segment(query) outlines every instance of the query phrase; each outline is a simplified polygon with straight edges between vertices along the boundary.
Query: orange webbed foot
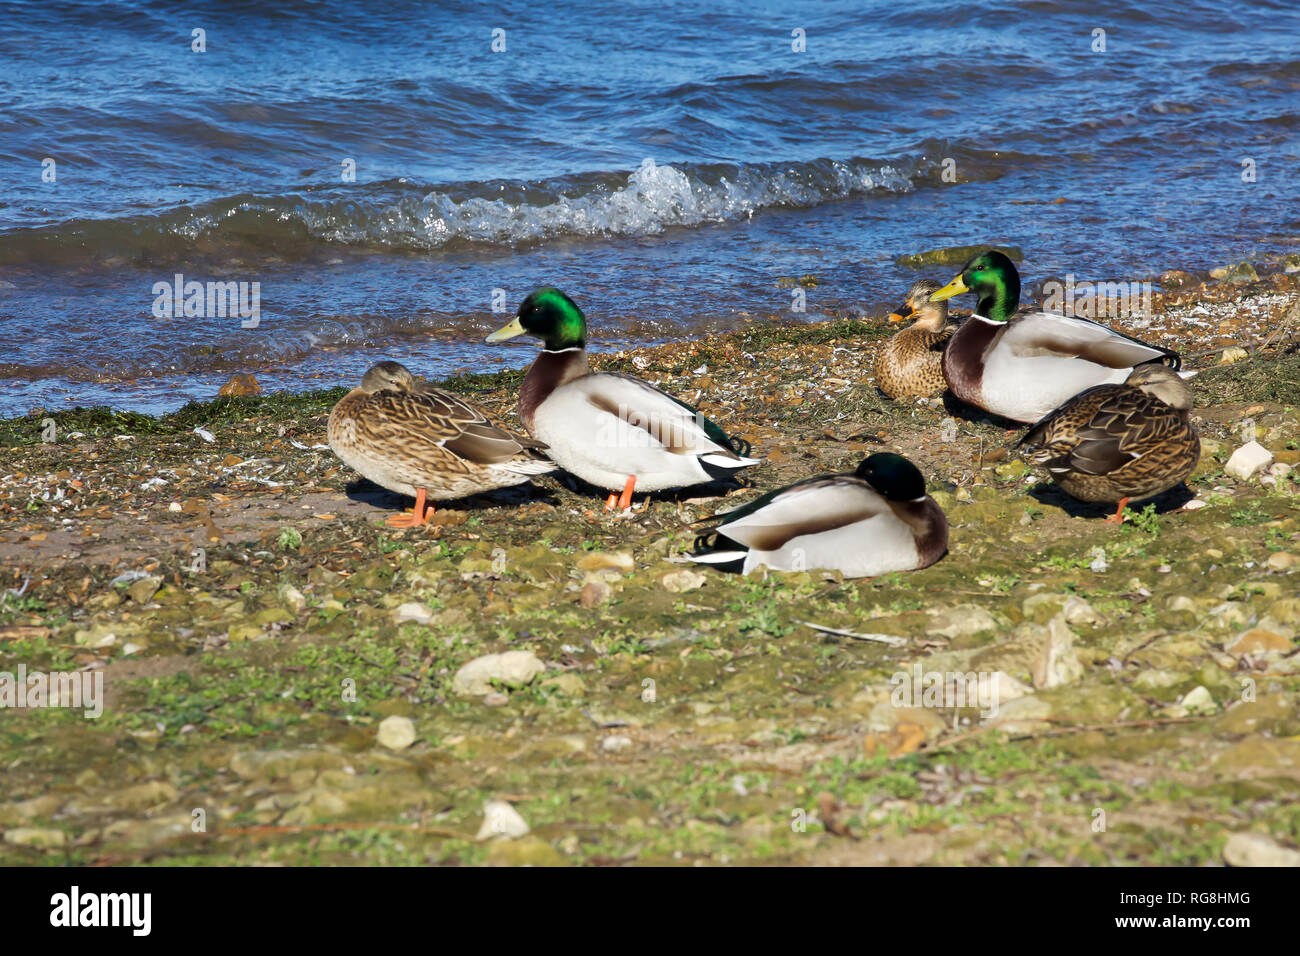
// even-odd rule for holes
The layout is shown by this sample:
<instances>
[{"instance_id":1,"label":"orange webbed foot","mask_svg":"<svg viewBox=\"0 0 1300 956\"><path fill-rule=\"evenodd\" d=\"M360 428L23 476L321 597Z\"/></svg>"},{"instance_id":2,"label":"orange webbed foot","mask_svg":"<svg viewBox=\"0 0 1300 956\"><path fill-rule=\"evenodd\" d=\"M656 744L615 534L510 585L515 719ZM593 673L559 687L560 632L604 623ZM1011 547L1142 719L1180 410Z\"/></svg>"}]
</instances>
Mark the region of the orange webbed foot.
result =
<instances>
[{"instance_id":1,"label":"orange webbed foot","mask_svg":"<svg viewBox=\"0 0 1300 956\"><path fill-rule=\"evenodd\" d=\"M1124 520L1124 510L1130 499L1126 497L1120 500L1115 514L1105 519L1106 523L1122 524Z\"/></svg>"},{"instance_id":2,"label":"orange webbed foot","mask_svg":"<svg viewBox=\"0 0 1300 956\"><path fill-rule=\"evenodd\" d=\"M633 492L636 480L635 474L628 477L623 491L618 503L618 509L621 511L630 507Z\"/></svg>"},{"instance_id":3,"label":"orange webbed foot","mask_svg":"<svg viewBox=\"0 0 1300 956\"><path fill-rule=\"evenodd\" d=\"M412 512L391 516L385 520L388 527L399 528L409 528L423 526L427 521L429 516L433 514L434 508L430 505L426 510L426 493L424 489L418 489Z\"/></svg>"},{"instance_id":4,"label":"orange webbed foot","mask_svg":"<svg viewBox=\"0 0 1300 956\"><path fill-rule=\"evenodd\" d=\"M630 507L632 495L636 480L636 475L630 475L627 479L622 493L611 492L606 501L605 508L607 512L618 510L620 513Z\"/></svg>"}]
</instances>

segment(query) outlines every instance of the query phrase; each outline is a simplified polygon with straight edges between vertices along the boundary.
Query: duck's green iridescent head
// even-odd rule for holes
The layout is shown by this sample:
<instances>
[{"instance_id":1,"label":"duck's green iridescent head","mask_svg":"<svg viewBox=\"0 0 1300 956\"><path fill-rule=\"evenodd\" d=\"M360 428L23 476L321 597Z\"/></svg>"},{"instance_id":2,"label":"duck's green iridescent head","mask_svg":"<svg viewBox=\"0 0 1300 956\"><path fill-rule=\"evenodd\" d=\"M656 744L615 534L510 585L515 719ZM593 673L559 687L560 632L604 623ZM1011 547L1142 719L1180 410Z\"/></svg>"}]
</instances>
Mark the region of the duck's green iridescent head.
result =
<instances>
[{"instance_id":1,"label":"duck's green iridescent head","mask_svg":"<svg viewBox=\"0 0 1300 956\"><path fill-rule=\"evenodd\" d=\"M996 250L991 250L972 257L963 268L960 274L931 297L931 302L938 302L966 292L973 292L979 297L974 314L996 321L1006 321L1013 316L1019 304L1020 280L1015 265L1008 256Z\"/></svg>"},{"instance_id":2,"label":"duck's green iridescent head","mask_svg":"<svg viewBox=\"0 0 1300 956\"><path fill-rule=\"evenodd\" d=\"M895 453L878 453L870 456L862 462L856 470L856 475L865 481L889 501L912 501L925 497L926 491L924 478L918 468L906 458Z\"/></svg>"},{"instance_id":3,"label":"duck's green iridescent head","mask_svg":"<svg viewBox=\"0 0 1300 956\"><path fill-rule=\"evenodd\" d=\"M553 351L586 347L586 326L584 314L565 293L555 287L543 287L530 294L522 303L513 321L487 337L488 342L502 341L523 334L529 334L542 339L547 350Z\"/></svg>"}]
</instances>

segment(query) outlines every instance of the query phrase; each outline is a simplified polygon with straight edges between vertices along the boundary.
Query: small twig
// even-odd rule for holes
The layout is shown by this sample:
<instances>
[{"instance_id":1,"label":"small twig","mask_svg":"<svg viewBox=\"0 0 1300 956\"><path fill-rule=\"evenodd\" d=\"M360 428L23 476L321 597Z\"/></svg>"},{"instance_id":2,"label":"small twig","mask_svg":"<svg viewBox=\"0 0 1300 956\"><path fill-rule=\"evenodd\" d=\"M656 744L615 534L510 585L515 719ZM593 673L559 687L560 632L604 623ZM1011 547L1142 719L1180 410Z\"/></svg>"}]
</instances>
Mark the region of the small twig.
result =
<instances>
[{"instance_id":1,"label":"small twig","mask_svg":"<svg viewBox=\"0 0 1300 956\"><path fill-rule=\"evenodd\" d=\"M867 634L832 628L807 621L796 621L798 623L823 633L831 635L845 637L857 640L881 643L893 646L905 646L910 642L905 638L875 633Z\"/></svg>"}]
</instances>

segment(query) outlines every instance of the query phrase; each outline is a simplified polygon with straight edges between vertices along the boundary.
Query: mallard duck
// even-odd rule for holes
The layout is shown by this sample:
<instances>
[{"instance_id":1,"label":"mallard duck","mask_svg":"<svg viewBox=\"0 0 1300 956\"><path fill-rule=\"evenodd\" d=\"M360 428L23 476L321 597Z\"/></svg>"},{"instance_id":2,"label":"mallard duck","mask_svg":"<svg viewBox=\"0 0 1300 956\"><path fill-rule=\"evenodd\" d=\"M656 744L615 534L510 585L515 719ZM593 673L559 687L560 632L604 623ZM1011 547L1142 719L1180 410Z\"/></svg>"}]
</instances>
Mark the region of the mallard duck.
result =
<instances>
[{"instance_id":1,"label":"mallard duck","mask_svg":"<svg viewBox=\"0 0 1300 956\"><path fill-rule=\"evenodd\" d=\"M954 279L930 297L935 303L969 291L978 295L976 311L951 335L942 358L943 374L951 391L961 400L1008 419L1028 423L1035 422L1082 391L1097 385L1122 383L1134 367L1157 361L1178 370L1180 362L1177 352L1142 342L1089 320L1042 311L1017 313L1021 283L1015 266L1006 255L995 250L973 256Z\"/></svg>"},{"instance_id":2,"label":"mallard duck","mask_svg":"<svg viewBox=\"0 0 1300 956\"><path fill-rule=\"evenodd\" d=\"M567 471L593 485L621 493L616 502L619 510L629 507L634 488L650 491L689 486L721 479L760 461L748 457L749 443L731 437L691 407L643 381L621 373L590 373L586 348L585 315L568 296L556 288L545 287L527 296L513 321L487 338L492 343L527 334L543 339L543 350L529 369L522 384L518 413L528 433L546 444L547 454ZM615 508L615 494L611 493L605 509Z\"/></svg>"},{"instance_id":3,"label":"mallard duck","mask_svg":"<svg viewBox=\"0 0 1300 956\"><path fill-rule=\"evenodd\" d=\"M897 333L876 352L873 369L875 382L878 388L890 398L929 396L944 391L946 384L942 370L942 353L947 340L954 330L948 325L947 302L930 302L930 296L940 289L940 283L923 278L912 285L903 306L889 316L890 322L901 322L915 317L913 324Z\"/></svg>"},{"instance_id":4,"label":"mallard duck","mask_svg":"<svg viewBox=\"0 0 1300 956\"><path fill-rule=\"evenodd\" d=\"M855 471L811 478L772 492L720 516L721 523L698 538L692 560L747 574L763 564L774 570L792 571L818 569L838 571L851 578L929 567L941 558L947 549L948 523L938 504L926 494L924 478L914 464L900 455L880 452L865 459Z\"/></svg>"},{"instance_id":5,"label":"mallard duck","mask_svg":"<svg viewBox=\"0 0 1300 956\"><path fill-rule=\"evenodd\" d=\"M1194 471L1200 456L1199 437L1189 418L1193 400L1189 387L1175 371L1163 365L1144 365L1132 371L1124 384L1097 386L1082 392L1033 426L1019 442L1025 458L1046 469L1054 481L1073 497L1087 502L1118 503L1117 512L1106 520L1119 523L1128 500L1147 498L1179 485Z\"/></svg>"},{"instance_id":6,"label":"mallard duck","mask_svg":"<svg viewBox=\"0 0 1300 956\"><path fill-rule=\"evenodd\" d=\"M426 499L447 500L502 487L521 484L535 476L555 470L555 465L537 452L545 446L533 440L511 434L502 423L450 393L416 381L410 371L397 362L384 361L367 370L360 385L342 398L332 409L328 424L328 442L338 457L364 477L389 490L416 498L412 513L390 517L387 522L392 527L419 527L433 512L432 504L425 510Z\"/></svg>"}]
</instances>

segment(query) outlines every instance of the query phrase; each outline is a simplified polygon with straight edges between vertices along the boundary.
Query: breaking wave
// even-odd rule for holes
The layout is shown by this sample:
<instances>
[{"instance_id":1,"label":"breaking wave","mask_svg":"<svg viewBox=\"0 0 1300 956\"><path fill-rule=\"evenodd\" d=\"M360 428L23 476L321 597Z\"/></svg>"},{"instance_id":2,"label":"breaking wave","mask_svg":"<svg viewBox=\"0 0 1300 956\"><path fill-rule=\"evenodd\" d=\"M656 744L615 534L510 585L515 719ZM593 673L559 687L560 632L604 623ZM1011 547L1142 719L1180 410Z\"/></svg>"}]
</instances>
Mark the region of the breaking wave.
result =
<instances>
[{"instance_id":1,"label":"breaking wave","mask_svg":"<svg viewBox=\"0 0 1300 956\"><path fill-rule=\"evenodd\" d=\"M799 208L875 193L902 193L939 178L937 161L818 160L786 164L659 165L649 158L630 173L592 173L535 183L497 181L430 188L402 180L351 186L312 187L281 196L240 195L154 215L104 220L79 220L53 226L15 230L0 237L0 263L155 262L190 256L217 256L271 250L283 255L306 255L339 246L415 252L489 244L516 245L567 237L631 237L653 235L668 229L741 220L767 208Z\"/></svg>"}]
</instances>

